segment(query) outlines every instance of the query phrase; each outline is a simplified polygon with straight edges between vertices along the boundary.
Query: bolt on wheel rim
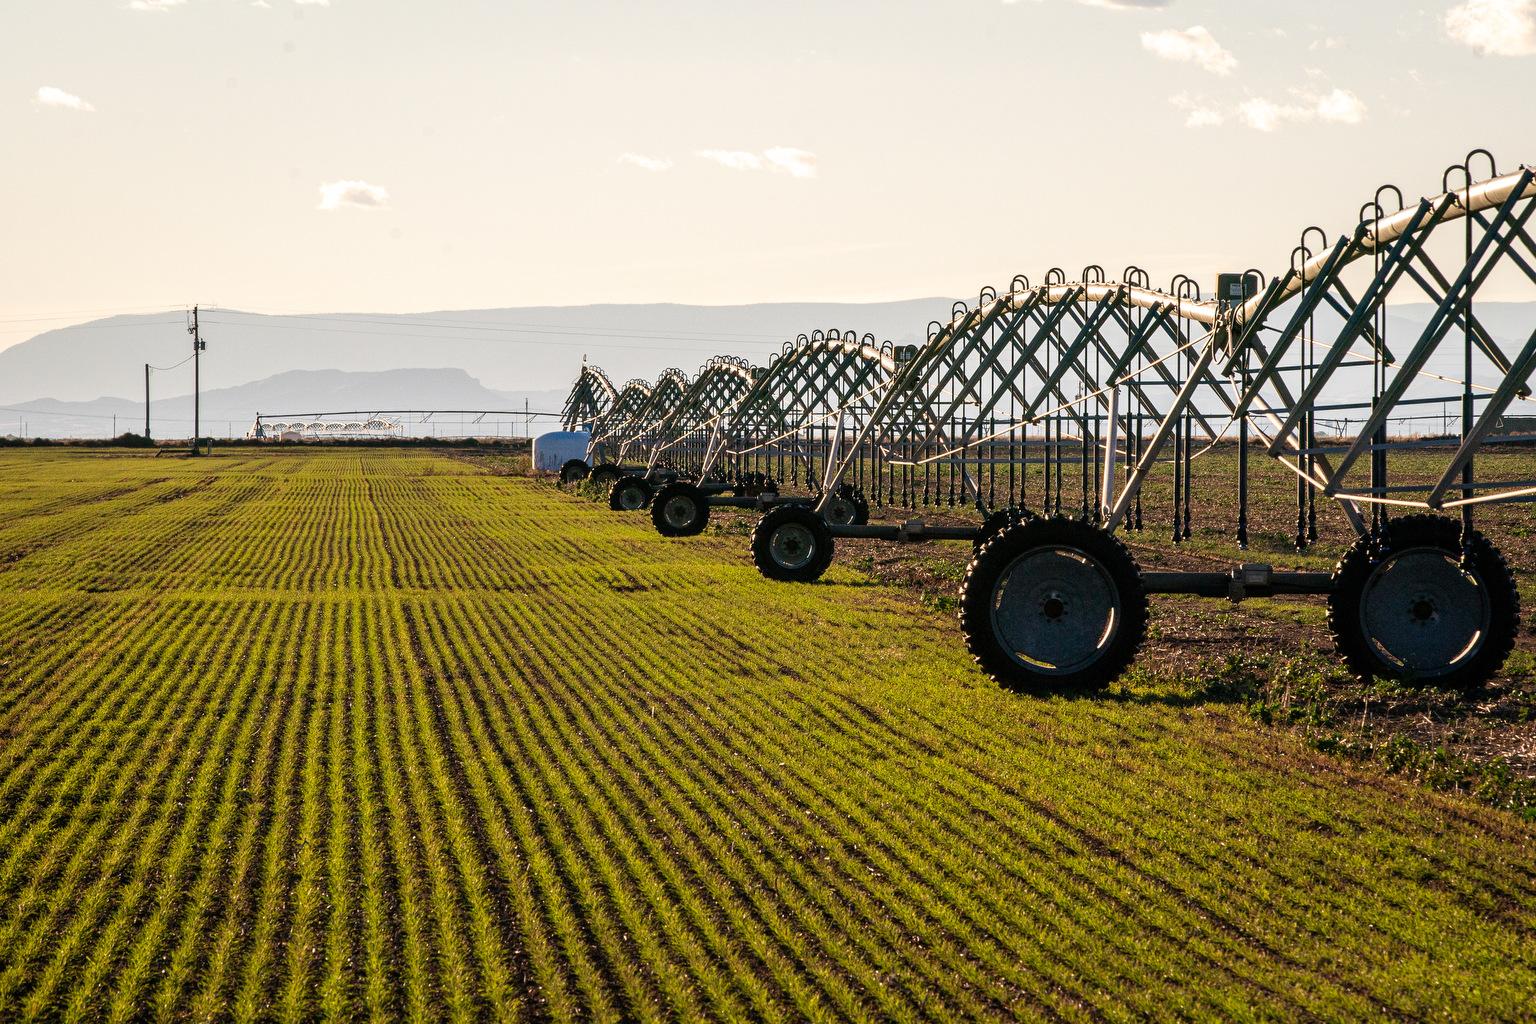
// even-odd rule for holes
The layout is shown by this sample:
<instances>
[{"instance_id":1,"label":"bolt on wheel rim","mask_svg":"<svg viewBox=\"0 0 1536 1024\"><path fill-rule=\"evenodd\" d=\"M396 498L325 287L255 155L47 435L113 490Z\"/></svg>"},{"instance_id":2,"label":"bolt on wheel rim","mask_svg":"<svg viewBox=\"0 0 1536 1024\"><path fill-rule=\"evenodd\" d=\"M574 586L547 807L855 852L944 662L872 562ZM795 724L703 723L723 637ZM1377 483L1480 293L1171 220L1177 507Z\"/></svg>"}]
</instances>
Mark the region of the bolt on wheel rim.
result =
<instances>
[{"instance_id":1,"label":"bolt on wheel rim","mask_svg":"<svg viewBox=\"0 0 1536 1024\"><path fill-rule=\"evenodd\" d=\"M770 551L775 563L786 569L797 570L809 564L815 555L815 539L809 528L797 523L790 523L782 526L775 530L770 540Z\"/></svg>"},{"instance_id":2,"label":"bolt on wheel rim","mask_svg":"<svg viewBox=\"0 0 1536 1024\"><path fill-rule=\"evenodd\" d=\"M1440 549L1425 547L1393 553L1372 572L1361 592L1358 616L1365 639L1380 660L1409 675L1431 677L1451 673L1477 654L1487 636L1492 613L1487 588L1460 567L1456 556Z\"/></svg>"},{"instance_id":3,"label":"bolt on wheel rim","mask_svg":"<svg viewBox=\"0 0 1536 1024\"><path fill-rule=\"evenodd\" d=\"M665 518L670 525L676 528L682 528L691 524L695 514L695 506L691 498L681 495L675 495L667 502L664 511Z\"/></svg>"},{"instance_id":4,"label":"bolt on wheel rim","mask_svg":"<svg viewBox=\"0 0 1536 1024\"><path fill-rule=\"evenodd\" d=\"M1095 559L1076 548L1041 548L1021 555L1006 568L994 585L991 603L991 621L995 635L1005 652L1022 666L1036 672L1061 676L1082 670L1101 658L1114 638L1122 618L1118 590L1106 569Z\"/></svg>"}]
</instances>

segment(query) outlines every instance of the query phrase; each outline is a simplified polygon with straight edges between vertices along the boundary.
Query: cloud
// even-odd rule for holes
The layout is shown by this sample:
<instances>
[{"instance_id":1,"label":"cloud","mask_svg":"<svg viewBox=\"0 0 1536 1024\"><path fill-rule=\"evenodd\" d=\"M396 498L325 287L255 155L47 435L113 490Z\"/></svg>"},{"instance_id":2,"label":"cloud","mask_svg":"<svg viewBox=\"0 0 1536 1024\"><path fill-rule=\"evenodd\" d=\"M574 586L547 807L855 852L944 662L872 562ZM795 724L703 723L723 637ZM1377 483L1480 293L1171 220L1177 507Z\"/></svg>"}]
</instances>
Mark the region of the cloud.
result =
<instances>
[{"instance_id":1,"label":"cloud","mask_svg":"<svg viewBox=\"0 0 1536 1024\"><path fill-rule=\"evenodd\" d=\"M1165 9L1173 5L1174 0L1076 0L1081 5L1114 10L1148 10ZM1020 0L1001 0L1005 5L1018 3Z\"/></svg>"},{"instance_id":2,"label":"cloud","mask_svg":"<svg viewBox=\"0 0 1536 1024\"><path fill-rule=\"evenodd\" d=\"M96 108L91 104L78 96L52 86L45 86L38 89L35 95L35 103L40 106L72 110L80 112L95 112Z\"/></svg>"},{"instance_id":3,"label":"cloud","mask_svg":"<svg viewBox=\"0 0 1536 1024\"><path fill-rule=\"evenodd\" d=\"M139 11L158 11L163 12L180 5L184 4L187 0L131 0L127 5L127 9Z\"/></svg>"},{"instance_id":4,"label":"cloud","mask_svg":"<svg viewBox=\"0 0 1536 1024\"><path fill-rule=\"evenodd\" d=\"M1309 45L1309 50L1313 51L1338 49L1344 47L1344 42L1340 37L1330 36L1314 40Z\"/></svg>"},{"instance_id":5,"label":"cloud","mask_svg":"<svg viewBox=\"0 0 1536 1024\"><path fill-rule=\"evenodd\" d=\"M1261 132L1272 132L1278 130L1285 122L1309 119L1310 112L1305 108L1289 104L1279 104L1264 98L1256 97L1248 100L1239 105L1238 114L1242 121L1250 127Z\"/></svg>"},{"instance_id":6,"label":"cloud","mask_svg":"<svg viewBox=\"0 0 1536 1024\"><path fill-rule=\"evenodd\" d=\"M711 149L695 151L695 155L701 158L712 161L730 169L755 171L761 169L763 165L763 160L758 154L746 151L732 150L719 150Z\"/></svg>"},{"instance_id":7,"label":"cloud","mask_svg":"<svg viewBox=\"0 0 1536 1024\"><path fill-rule=\"evenodd\" d=\"M816 157L814 153L792 147L775 147L766 150L763 155L773 169L785 172L796 178L814 178L816 174Z\"/></svg>"},{"instance_id":8,"label":"cloud","mask_svg":"<svg viewBox=\"0 0 1536 1024\"><path fill-rule=\"evenodd\" d=\"M1314 109L1318 117L1325 122L1343 124L1359 124L1364 120L1367 108L1363 101L1355 94L1347 90L1336 88L1315 101Z\"/></svg>"},{"instance_id":9,"label":"cloud","mask_svg":"<svg viewBox=\"0 0 1536 1024\"><path fill-rule=\"evenodd\" d=\"M808 179L816 177L816 155L809 151L791 147L771 147L760 153L748 151L711 149L695 151L695 156L712 161L732 170L747 171L768 170L779 173L786 173L795 178Z\"/></svg>"},{"instance_id":10,"label":"cloud","mask_svg":"<svg viewBox=\"0 0 1536 1024\"><path fill-rule=\"evenodd\" d=\"M1536 54L1536 0L1466 0L1449 9L1444 18L1444 28L1452 39L1480 53L1501 56L1522 56Z\"/></svg>"},{"instance_id":11,"label":"cloud","mask_svg":"<svg viewBox=\"0 0 1536 1024\"><path fill-rule=\"evenodd\" d=\"M1170 97L1170 102L1176 107L1186 112L1185 126L1191 128L1217 127L1225 123L1225 116L1205 99L1192 97L1184 93Z\"/></svg>"},{"instance_id":12,"label":"cloud","mask_svg":"<svg viewBox=\"0 0 1536 1024\"><path fill-rule=\"evenodd\" d=\"M1239 64L1231 52L1220 45L1206 28L1197 25L1185 30L1167 30L1141 33L1141 41L1144 48L1160 58L1173 61L1197 63L1208 72L1224 76L1230 74Z\"/></svg>"},{"instance_id":13,"label":"cloud","mask_svg":"<svg viewBox=\"0 0 1536 1024\"><path fill-rule=\"evenodd\" d=\"M1336 88L1327 93L1319 95L1293 94L1294 102L1275 102L1263 97L1251 98L1238 106L1238 116L1249 127L1262 132L1273 132L1290 123L1304 123L1317 120L1327 123L1351 125L1359 124L1366 118L1367 106L1357 95L1347 90Z\"/></svg>"},{"instance_id":14,"label":"cloud","mask_svg":"<svg viewBox=\"0 0 1536 1024\"><path fill-rule=\"evenodd\" d=\"M320 185L321 201L317 209L330 211L346 207L368 209L380 209L388 206L389 196L387 189L359 180L341 180Z\"/></svg>"},{"instance_id":15,"label":"cloud","mask_svg":"<svg viewBox=\"0 0 1536 1024\"><path fill-rule=\"evenodd\" d=\"M651 172L660 172L668 170L673 166L673 161L666 158L658 158L630 152L626 152L617 158L620 163L632 165Z\"/></svg>"},{"instance_id":16,"label":"cloud","mask_svg":"<svg viewBox=\"0 0 1536 1024\"><path fill-rule=\"evenodd\" d=\"M294 0L294 3L299 6L311 6L330 7L330 0Z\"/></svg>"}]
</instances>

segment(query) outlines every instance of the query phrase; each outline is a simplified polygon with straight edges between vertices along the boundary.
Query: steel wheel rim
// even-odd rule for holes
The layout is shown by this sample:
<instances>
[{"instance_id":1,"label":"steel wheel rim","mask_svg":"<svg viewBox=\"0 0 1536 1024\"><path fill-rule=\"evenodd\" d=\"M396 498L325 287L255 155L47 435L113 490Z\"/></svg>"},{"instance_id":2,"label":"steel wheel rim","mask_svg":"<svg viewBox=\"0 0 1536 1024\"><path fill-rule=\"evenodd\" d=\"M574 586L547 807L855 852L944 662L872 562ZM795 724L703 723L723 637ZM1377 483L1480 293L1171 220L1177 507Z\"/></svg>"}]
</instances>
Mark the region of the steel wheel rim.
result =
<instances>
[{"instance_id":1,"label":"steel wheel rim","mask_svg":"<svg viewBox=\"0 0 1536 1024\"><path fill-rule=\"evenodd\" d=\"M1392 553L1374 568L1361 591L1358 619L1365 640L1376 658L1404 673L1419 677L1432 678L1452 673L1478 654L1487 638L1493 612L1488 592L1476 577L1462 570L1456 556L1437 547L1418 547Z\"/></svg>"},{"instance_id":2,"label":"steel wheel rim","mask_svg":"<svg viewBox=\"0 0 1536 1024\"><path fill-rule=\"evenodd\" d=\"M688 495L674 495L667 501L663 511L664 516L669 525L675 528L685 528L693 522L696 510L693 500Z\"/></svg>"},{"instance_id":3,"label":"steel wheel rim","mask_svg":"<svg viewBox=\"0 0 1536 1024\"><path fill-rule=\"evenodd\" d=\"M789 523L776 528L770 539L770 552L775 563L787 570L798 570L810 564L816 553L815 536L809 528L799 523Z\"/></svg>"},{"instance_id":4,"label":"steel wheel rim","mask_svg":"<svg viewBox=\"0 0 1536 1024\"><path fill-rule=\"evenodd\" d=\"M631 485L621 490L619 497L621 506L626 510L631 511L637 510L644 505L644 497L639 485Z\"/></svg>"},{"instance_id":5,"label":"steel wheel rim","mask_svg":"<svg viewBox=\"0 0 1536 1024\"><path fill-rule=\"evenodd\" d=\"M850 525L854 518L854 507L852 502L842 498L832 499L827 508L826 517L829 522L839 525Z\"/></svg>"},{"instance_id":6,"label":"steel wheel rim","mask_svg":"<svg viewBox=\"0 0 1536 1024\"><path fill-rule=\"evenodd\" d=\"M1067 675L1085 669L1104 656L1116 636L1122 619L1119 589L1100 561L1073 547L1049 547L1027 551L1010 563L998 577L991 596L991 624L1000 646L1016 663L1034 672L1050 675Z\"/></svg>"}]
</instances>

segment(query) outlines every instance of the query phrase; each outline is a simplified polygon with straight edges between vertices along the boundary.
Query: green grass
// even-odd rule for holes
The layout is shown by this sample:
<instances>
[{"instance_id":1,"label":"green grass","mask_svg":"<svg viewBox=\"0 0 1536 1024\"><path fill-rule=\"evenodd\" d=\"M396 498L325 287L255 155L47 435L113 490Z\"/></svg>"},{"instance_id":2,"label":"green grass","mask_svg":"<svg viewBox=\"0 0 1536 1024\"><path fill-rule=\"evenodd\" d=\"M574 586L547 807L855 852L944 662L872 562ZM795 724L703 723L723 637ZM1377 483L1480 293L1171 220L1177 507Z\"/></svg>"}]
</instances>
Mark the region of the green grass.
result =
<instances>
[{"instance_id":1,"label":"green grass","mask_svg":"<svg viewBox=\"0 0 1536 1024\"><path fill-rule=\"evenodd\" d=\"M545 485L425 452L232 451L203 461L41 450L0 457L0 1019L759 1019L1528 1018L1536 1011L1536 828L1472 800L1429 791L1372 763L1339 760L1258 722L1243 701L1190 695L1136 674L1099 700L1025 700L996 690L971 669L951 617L841 566L820 586L779 586L760 579L734 533L666 542L642 515L623 516ZM1431 768L1419 751L1400 750L1403 772Z\"/></svg>"}]
</instances>

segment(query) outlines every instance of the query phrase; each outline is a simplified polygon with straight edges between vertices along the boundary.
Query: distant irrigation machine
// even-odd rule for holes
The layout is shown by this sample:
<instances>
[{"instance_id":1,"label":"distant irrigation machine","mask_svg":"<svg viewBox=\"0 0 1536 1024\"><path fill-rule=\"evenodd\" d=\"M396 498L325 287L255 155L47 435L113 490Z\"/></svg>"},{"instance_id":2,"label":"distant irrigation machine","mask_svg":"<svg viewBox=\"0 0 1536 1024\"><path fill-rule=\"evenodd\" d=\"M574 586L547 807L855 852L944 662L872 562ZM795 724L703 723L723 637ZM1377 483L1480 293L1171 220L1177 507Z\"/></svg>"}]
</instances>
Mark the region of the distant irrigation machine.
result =
<instances>
[{"instance_id":1,"label":"distant irrigation machine","mask_svg":"<svg viewBox=\"0 0 1536 1024\"><path fill-rule=\"evenodd\" d=\"M867 524L870 505L850 484L827 488L824 472L834 464L846 427L873 409L875 397L888 386L897 367L891 346L876 347L872 335L820 330L789 344L762 369L732 357L717 357L705 364L691 384L678 370L667 370L652 389L637 380L618 393L606 413L586 397L603 390L580 378L566 404L567 429L576 429L591 412L590 462L573 460L561 475L567 480L589 477L610 492L610 507L621 512L650 508L656 529L666 536L694 536L706 528L712 506L764 510L782 505L818 509L818 515L835 526ZM616 414L625 393L664 390L678 397L649 405L636 414ZM780 480L807 490L805 495L780 494ZM624 460L643 455L646 466L626 465ZM601 373L584 366L583 378Z\"/></svg>"},{"instance_id":2,"label":"distant irrigation machine","mask_svg":"<svg viewBox=\"0 0 1536 1024\"><path fill-rule=\"evenodd\" d=\"M1500 173L1484 150L1446 172L1438 194L1409 204L1394 186L1380 188L1352 231L1334 241L1309 227L1278 277L1254 271L1221 275L1213 298L1183 275L1161 291L1135 266L1113 279L1092 265L1075 280L1054 269L1038 284L1017 276L1004 294L987 288L973 308L958 302L949 323L930 325L925 344L896 346L834 330L801 337L761 369L724 356L707 363L691 383L679 370L616 390L596 368L584 367L565 409L568 428L592 424L589 459L567 466L567 481L587 474L610 487L614 509L651 508L657 528L669 536L702 532L712 504L762 509L751 552L766 577L811 582L827 571L839 536L901 541L970 540L976 546L959 592L960 619L968 646L982 669L1005 686L1038 692L1102 688L1130 665L1146 634L1149 593L1177 593L1230 598L1284 594L1327 594L1330 630L1351 671L1471 689L1495 674L1511 651L1520 620L1517 590L1503 556L1473 525L1478 505L1536 500L1536 478L1483 479L1476 456L1493 445L1536 441L1510 407L1530 401L1536 361L1536 323L1498 339L1477 314L1475 297L1493 282L1502 296L1536 297L1536 169ZM1200 479L1201 486L1236 489L1238 545L1248 547L1250 451L1274 459L1297 479L1296 547L1317 540L1317 497L1335 500L1357 537L1332 572L1286 572L1252 562L1221 572L1143 572L1117 532L1144 529L1143 486L1154 471L1172 475L1174 541L1191 537L1195 458L1229 439L1238 449L1237 480ZM869 505L885 510L975 509L970 523L953 513L869 523ZM1427 321L1402 323L1390 309L1403 302L1427 303ZM1412 473L1393 457L1411 451Z\"/></svg>"}]
</instances>

